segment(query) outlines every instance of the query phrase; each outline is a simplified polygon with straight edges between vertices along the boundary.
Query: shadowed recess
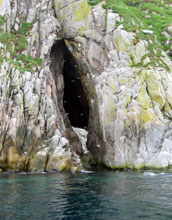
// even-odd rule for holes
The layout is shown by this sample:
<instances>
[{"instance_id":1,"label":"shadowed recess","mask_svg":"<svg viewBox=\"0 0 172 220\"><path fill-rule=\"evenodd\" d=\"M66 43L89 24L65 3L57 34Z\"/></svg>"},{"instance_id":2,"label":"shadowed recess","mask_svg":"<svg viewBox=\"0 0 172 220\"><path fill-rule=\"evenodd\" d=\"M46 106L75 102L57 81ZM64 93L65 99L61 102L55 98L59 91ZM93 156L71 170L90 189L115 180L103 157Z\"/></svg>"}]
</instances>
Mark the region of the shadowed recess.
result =
<instances>
[{"instance_id":1,"label":"shadowed recess","mask_svg":"<svg viewBox=\"0 0 172 220\"><path fill-rule=\"evenodd\" d=\"M59 67L62 65L61 71L58 73L54 72L55 75L60 73L63 74L64 87L63 96L63 106L72 126L82 128L86 128L88 125L89 111L89 107L86 95L84 92L77 66L77 64L75 60L65 44L64 40L61 40L56 42L52 49L52 53L51 54L52 60L54 59L54 65ZM53 58L53 53L57 58ZM61 59L58 58L61 57ZM53 68L56 69L58 68ZM55 79L57 78L56 76Z\"/></svg>"},{"instance_id":2,"label":"shadowed recess","mask_svg":"<svg viewBox=\"0 0 172 220\"><path fill-rule=\"evenodd\" d=\"M77 70L77 65L72 55L69 51L65 45L64 62L63 72L64 80L64 94L63 98L64 108L66 112L72 125L72 126L77 127L83 128L88 126L88 122L89 110L88 104L85 93L84 92L79 74Z\"/></svg>"}]
</instances>

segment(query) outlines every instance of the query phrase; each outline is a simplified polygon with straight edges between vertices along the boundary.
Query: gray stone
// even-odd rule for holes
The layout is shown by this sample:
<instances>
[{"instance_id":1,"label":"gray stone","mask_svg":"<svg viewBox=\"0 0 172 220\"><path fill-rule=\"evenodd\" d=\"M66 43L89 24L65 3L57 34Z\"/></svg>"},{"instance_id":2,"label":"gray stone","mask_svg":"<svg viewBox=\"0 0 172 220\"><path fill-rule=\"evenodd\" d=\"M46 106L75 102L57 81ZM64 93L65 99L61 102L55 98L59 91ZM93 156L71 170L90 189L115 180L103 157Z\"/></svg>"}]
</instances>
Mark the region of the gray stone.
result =
<instances>
[{"instance_id":1,"label":"gray stone","mask_svg":"<svg viewBox=\"0 0 172 220\"><path fill-rule=\"evenodd\" d=\"M29 170L36 171L69 171L74 172L82 168L81 161L85 159L89 162L93 159L93 161L114 168L141 168L145 167L164 168L172 164L171 130L172 104L172 63L164 51L160 54L162 61L170 68L168 69L157 65L153 67L148 64L153 61L151 57L145 57L149 53L148 41L138 41L136 33L127 32L122 24L116 28L116 22L123 21L118 14L102 7L103 1L92 8L87 4L87 0L51 0L38 1L30 0L27 5L23 0L14 1L14 7L10 8L10 1L1 0L0 5L0 13L6 20L2 28L5 32L9 31L14 27L17 31L25 21L34 23L27 34L27 48L20 53L42 59L42 64L33 66L32 71L20 71L20 67L16 67L10 60L12 56L8 50L5 43L0 42L0 56L8 58L3 60L0 69L0 83L1 87L0 94L0 139L4 144L0 154L1 162L9 161L9 165L14 170L19 162L23 170L26 164L30 164ZM89 103L89 116L88 137L86 131L79 128L72 128L63 105L64 82L63 75L64 56L62 48L58 50L58 55L51 51L57 40L65 39L66 45L73 56L77 65L77 70ZM171 36L171 26L162 34ZM142 30L146 34L155 34L150 30ZM140 67L132 66L141 62L145 64ZM12 49L16 46L13 42ZM154 49L155 55L158 50ZM150 39L149 43L153 43Z\"/></svg>"}]
</instances>

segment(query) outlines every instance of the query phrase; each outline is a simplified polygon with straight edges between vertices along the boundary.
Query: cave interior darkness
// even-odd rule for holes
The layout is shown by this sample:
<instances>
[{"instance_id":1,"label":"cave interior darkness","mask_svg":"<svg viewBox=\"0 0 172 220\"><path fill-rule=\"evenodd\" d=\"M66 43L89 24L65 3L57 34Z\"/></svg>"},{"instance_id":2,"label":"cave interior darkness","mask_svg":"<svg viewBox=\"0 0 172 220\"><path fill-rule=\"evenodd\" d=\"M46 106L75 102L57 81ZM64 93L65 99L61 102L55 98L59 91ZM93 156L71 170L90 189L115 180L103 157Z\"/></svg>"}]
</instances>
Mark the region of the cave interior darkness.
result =
<instances>
[{"instance_id":1,"label":"cave interior darkness","mask_svg":"<svg viewBox=\"0 0 172 220\"><path fill-rule=\"evenodd\" d=\"M79 73L78 72L77 68L77 64L73 56L67 47L63 39L60 42L60 47L64 49L60 50L63 52L64 61L63 70L64 90L63 99L63 105L65 112L66 113L71 124L71 126L81 128L85 128L85 130L88 126L89 114L89 107L87 98L83 88ZM58 40L55 46L56 50L58 50L59 46L59 42Z\"/></svg>"}]
</instances>

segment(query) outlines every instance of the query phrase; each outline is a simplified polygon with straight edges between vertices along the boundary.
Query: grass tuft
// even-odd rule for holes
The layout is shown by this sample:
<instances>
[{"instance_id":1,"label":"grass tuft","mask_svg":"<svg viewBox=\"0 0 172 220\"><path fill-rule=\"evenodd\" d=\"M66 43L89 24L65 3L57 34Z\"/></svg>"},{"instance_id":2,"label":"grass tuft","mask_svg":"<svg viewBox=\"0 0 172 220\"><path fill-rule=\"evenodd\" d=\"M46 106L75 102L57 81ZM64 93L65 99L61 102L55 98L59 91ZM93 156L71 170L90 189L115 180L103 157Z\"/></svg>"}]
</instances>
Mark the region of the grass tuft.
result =
<instances>
[{"instance_id":1,"label":"grass tuft","mask_svg":"<svg viewBox=\"0 0 172 220\"><path fill-rule=\"evenodd\" d=\"M163 0L165 1L157 0L105 0L105 4L103 4L103 8L110 9L114 12L119 14L120 17L123 18L123 22L118 22L118 26L122 23L124 27L123 29L129 32L134 32L136 35L136 40L146 40L149 42L153 42L148 44L148 50L151 52L147 55L154 61L162 64L164 62L159 62L158 58L162 51L168 51L172 44L172 37L169 44L166 37L162 35L163 31L167 31L168 26L172 25L172 7L169 7L169 4L172 4L172 0ZM153 31L153 35L147 35L142 32L142 30L149 30ZM154 49L152 48L158 49L158 56ZM97 2L96 0L91 2ZM170 60L172 57L169 56Z\"/></svg>"},{"instance_id":2,"label":"grass tuft","mask_svg":"<svg viewBox=\"0 0 172 220\"><path fill-rule=\"evenodd\" d=\"M4 45L6 49L0 48L3 50L5 50L2 55L4 57L1 57L0 62L0 64L5 60L11 64L15 64L13 65L21 72L27 71L32 72L33 72L33 69L32 68L37 66L40 65L41 65L42 61L40 58L29 56L24 55L23 52L26 51L27 47L27 36L32 27L32 24L30 23L24 22L21 27L18 31L15 31L13 30L9 33L4 32L2 27L5 22L3 17L1 15L0 17L0 31L1 29L0 36L0 42ZM5 55L7 51L9 52L10 56L10 58L7 58Z\"/></svg>"}]
</instances>

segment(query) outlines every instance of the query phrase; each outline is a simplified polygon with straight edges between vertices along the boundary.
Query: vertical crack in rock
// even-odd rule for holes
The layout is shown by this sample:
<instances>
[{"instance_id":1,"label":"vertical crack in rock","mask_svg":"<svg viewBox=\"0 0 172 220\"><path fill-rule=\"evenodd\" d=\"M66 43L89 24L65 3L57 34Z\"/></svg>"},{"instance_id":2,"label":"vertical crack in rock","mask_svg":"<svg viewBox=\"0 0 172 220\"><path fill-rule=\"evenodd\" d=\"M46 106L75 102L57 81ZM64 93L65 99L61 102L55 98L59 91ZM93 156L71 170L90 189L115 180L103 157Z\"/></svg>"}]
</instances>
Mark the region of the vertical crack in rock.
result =
<instances>
[{"instance_id":1,"label":"vertical crack in rock","mask_svg":"<svg viewBox=\"0 0 172 220\"><path fill-rule=\"evenodd\" d=\"M64 50L65 60L63 69L64 83L64 93L63 100L65 112L67 113L72 126L82 128L87 128L88 125L89 111L88 103L84 92L79 74L77 70L77 65L71 54L65 45L65 52Z\"/></svg>"},{"instance_id":2,"label":"vertical crack in rock","mask_svg":"<svg viewBox=\"0 0 172 220\"><path fill-rule=\"evenodd\" d=\"M64 116L64 122L67 124L65 125L69 124L69 120L71 126L85 129L88 127L89 111L89 107L86 95L84 92L79 73L77 68L77 64L75 60L65 44L64 40L59 40L53 46L51 54L52 64L51 68L54 74L55 82L56 82L57 94L58 103L60 103L60 109Z\"/></svg>"},{"instance_id":3,"label":"vertical crack in rock","mask_svg":"<svg viewBox=\"0 0 172 220\"><path fill-rule=\"evenodd\" d=\"M73 161L77 160L78 155L82 161L88 161L91 159L91 155L87 149L86 145L88 132L85 130L88 130L89 118L89 106L87 98L87 95L84 90L84 86L81 81L80 74L82 74L81 69L78 68L77 63L71 53L68 49L66 45L64 40L57 40L53 46L50 54L51 58L51 64L50 68L54 79L54 89L52 88L53 99L57 107L60 111L60 115L62 115L64 123L64 135L69 142L71 151L73 156Z\"/></svg>"}]
</instances>

